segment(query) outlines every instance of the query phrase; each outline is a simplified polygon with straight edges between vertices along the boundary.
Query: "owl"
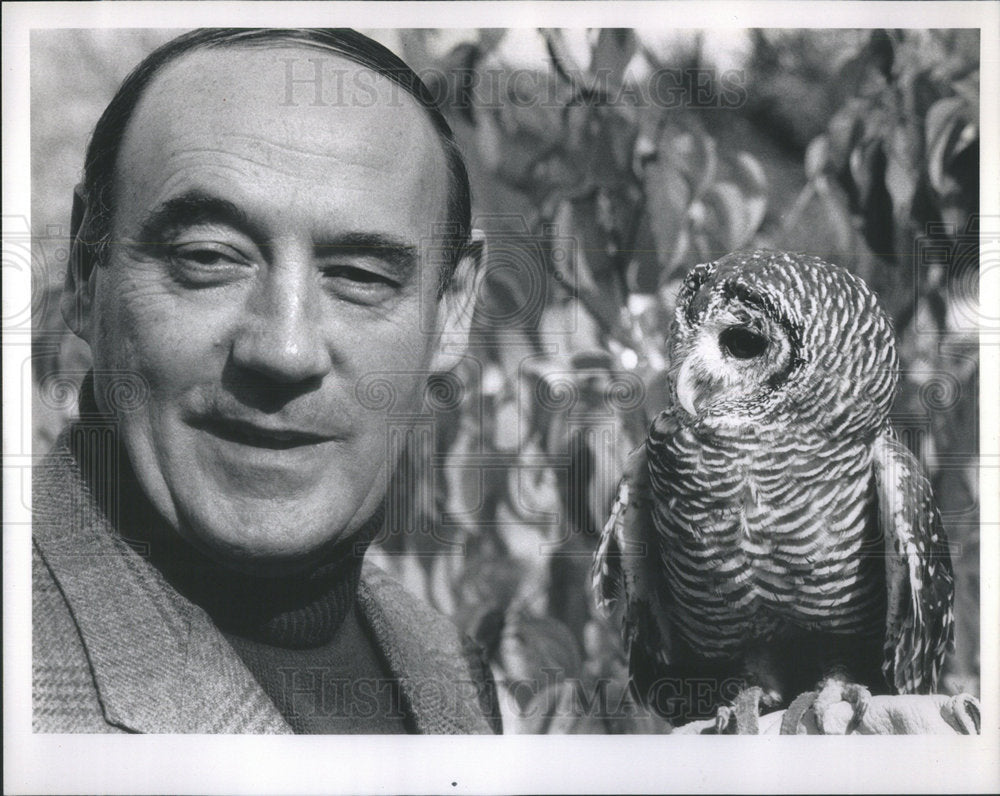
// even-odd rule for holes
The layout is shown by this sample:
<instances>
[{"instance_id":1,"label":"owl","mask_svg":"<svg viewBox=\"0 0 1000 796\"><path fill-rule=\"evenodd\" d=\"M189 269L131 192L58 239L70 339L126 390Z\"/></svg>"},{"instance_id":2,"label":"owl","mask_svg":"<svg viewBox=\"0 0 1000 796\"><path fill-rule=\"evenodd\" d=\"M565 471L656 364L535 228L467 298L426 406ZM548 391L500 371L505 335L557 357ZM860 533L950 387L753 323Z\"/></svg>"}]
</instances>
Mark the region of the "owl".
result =
<instances>
[{"instance_id":1,"label":"owl","mask_svg":"<svg viewBox=\"0 0 1000 796\"><path fill-rule=\"evenodd\" d=\"M945 653L953 647L953 576L946 538L927 482L911 452L896 439L888 419L898 380L898 359L891 325L868 285L845 269L811 256L770 251L737 252L693 269L683 281L670 334L669 405L654 418L644 443L631 454L594 559L594 587L602 606L620 605L632 693L673 723L716 716L718 732L730 732L738 721L752 727L759 710L785 707L794 696L813 688L853 701L858 722L872 693L926 693L934 690Z\"/></svg>"}]
</instances>

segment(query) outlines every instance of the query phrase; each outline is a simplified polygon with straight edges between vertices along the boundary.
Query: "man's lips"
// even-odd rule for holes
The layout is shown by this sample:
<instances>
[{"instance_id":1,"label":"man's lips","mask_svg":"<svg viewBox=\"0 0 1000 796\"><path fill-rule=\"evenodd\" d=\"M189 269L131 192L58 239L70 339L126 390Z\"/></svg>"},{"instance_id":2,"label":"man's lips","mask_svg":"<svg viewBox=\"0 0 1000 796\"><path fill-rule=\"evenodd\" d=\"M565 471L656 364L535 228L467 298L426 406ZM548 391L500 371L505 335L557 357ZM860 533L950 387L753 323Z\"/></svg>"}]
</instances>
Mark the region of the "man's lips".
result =
<instances>
[{"instance_id":1,"label":"man's lips","mask_svg":"<svg viewBox=\"0 0 1000 796\"><path fill-rule=\"evenodd\" d=\"M193 420L191 425L223 440L251 447L279 450L285 450L317 445L337 439L336 435L316 432L282 425L265 425L240 419L210 416Z\"/></svg>"}]
</instances>

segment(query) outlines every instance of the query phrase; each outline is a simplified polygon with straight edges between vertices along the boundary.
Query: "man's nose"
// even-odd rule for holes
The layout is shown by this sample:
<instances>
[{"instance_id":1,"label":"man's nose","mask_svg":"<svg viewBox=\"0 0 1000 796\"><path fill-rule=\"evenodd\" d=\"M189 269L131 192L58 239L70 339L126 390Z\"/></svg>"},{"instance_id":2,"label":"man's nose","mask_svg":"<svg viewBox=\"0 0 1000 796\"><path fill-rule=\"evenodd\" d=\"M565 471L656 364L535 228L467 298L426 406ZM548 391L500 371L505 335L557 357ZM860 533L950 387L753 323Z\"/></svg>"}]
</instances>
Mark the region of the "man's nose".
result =
<instances>
[{"instance_id":1,"label":"man's nose","mask_svg":"<svg viewBox=\"0 0 1000 796\"><path fill-rule=\"evenodd\" d=\"M291 261L274 263L249 299L244 320L233 343L233 358L236 365L278 382L295 383L323 377L332 368L331 354L323 333L323 318L318 302L319 288L308 265L293 259Z\"/></svg>"}]
</instances>

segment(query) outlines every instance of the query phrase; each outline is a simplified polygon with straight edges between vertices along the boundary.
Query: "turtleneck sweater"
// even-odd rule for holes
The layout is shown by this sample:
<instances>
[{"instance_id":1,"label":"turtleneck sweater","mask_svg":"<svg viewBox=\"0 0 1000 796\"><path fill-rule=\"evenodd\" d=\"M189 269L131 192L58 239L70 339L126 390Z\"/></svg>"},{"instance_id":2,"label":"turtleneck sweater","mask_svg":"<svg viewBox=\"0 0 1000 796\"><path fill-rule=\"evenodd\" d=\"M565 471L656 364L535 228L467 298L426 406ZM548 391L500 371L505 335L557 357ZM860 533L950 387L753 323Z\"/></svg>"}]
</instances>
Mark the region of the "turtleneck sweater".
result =
<instances>
[{"instance_id":1,"label":"turtleneck sweater","mask_svg":"<svg viewBox=\"0 0 1000 796\"><path fill-rule=\"evenodd\" d=\"M281 578L263 578L234 573L176 544L170 547L159 544L150 548L150 560L176 589L207 612L296 733L309 734L358 733L368 734L403 733L409 729L395 680L371 640L355 601L363 558L372 522L359 535L338 545L324 559L324 563L307 573Z\"/></svg>"}]
</instances>

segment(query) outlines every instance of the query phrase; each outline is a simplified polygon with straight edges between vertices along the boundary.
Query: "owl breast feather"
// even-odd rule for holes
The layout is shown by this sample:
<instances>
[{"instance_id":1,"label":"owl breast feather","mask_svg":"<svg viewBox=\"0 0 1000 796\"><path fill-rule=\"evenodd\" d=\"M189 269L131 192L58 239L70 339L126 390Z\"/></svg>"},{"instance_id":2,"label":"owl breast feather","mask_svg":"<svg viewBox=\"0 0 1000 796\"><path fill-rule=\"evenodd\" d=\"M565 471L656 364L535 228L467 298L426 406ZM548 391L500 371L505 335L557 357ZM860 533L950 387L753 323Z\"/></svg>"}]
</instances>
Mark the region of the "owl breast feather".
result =
<instances>
[{"instance_id":1,"label":"owl breast feather","mask_svg":"<svg viewBox=\"0 0 1000 796\"><path fill-rule=\"evenodd\" d=\"M791 628L875 636L883 632L885 617L884 561L880 554L870 444L783 432L773 433L752 424L710 429L668 410L654 422L648 442L651 487L658 498L653 512L678 629L688 642L709 657L728 657L753 641L772 637Z\"/></svg>"}]
</instances>

